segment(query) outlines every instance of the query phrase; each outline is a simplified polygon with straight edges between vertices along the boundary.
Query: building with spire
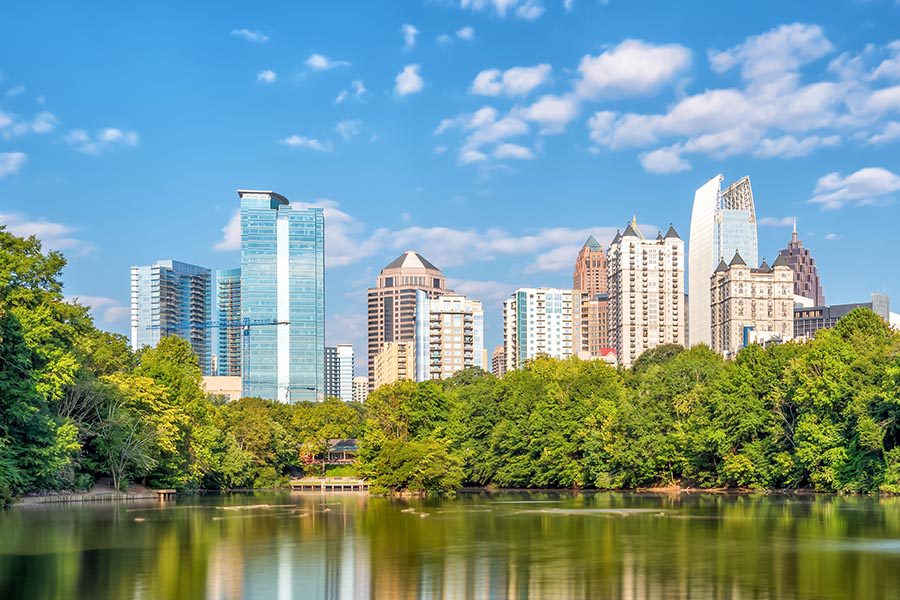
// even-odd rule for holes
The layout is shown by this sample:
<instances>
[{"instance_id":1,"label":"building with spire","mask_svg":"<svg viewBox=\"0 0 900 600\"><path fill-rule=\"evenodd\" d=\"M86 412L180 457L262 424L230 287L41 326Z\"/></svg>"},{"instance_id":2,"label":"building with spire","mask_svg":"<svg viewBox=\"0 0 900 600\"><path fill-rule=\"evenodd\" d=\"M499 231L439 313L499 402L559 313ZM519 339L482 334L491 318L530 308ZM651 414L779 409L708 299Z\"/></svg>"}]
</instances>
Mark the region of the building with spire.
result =
<instances>
[{"instance_id":1,"label":"building with spire","mask_svg":"<svg viewBox=\"0 0 900 600\"><path fill-rule=\"evenodd\" d=\"M758 268L749 267L737 251L728 264L722 259L710 278L712 349L726 357L734 357L741 348L753 343L785 342L793 338L794 330L794 318L792 272L785 258L780 255L770 267L764 259Z\"/></svg>"},{"instance_id":2,"label":"building with spire","mask_svg":"<svg viewBox=\"0 0 900 600\"><path fill-rule=\"evenodd\" d=\"M439 269L415 251L406 251L382 269L377 278L375 287L368 289L368 332L368 379L371 390L375 387L375 358L385 344L393 342L404 342L414 346L416 334L416 304L418 291L424 292L428 298L436 298L451 291L446 289L446 279ZM410 373L414 375L414 367L410 365Z\"/></svg>"},{"instance_id":3,"label":"building with spire","mask_svg":"<svg viewBox=\"0 0 900 600\"><path fill-rule=\"evenodd\" d=\"M793 273L793 294L810 299L813 306L819 307L826 306L825 299L815 259L811 256L810 249L803 246L798 236L796 220L795 218L791 240L786 248L780 250L779 256L784 256Z\"/></svg>"},{"instance_id":4,"label":"building with spire","mask_svg":"<svg viewBox=\"0 0 900 600\"><path fill-rule=\"evenodd\" d=\"M638 227L635 217L621 234L617 232L608 251L609 334L611 347L615 349L619 363L629 367L643 352L664 344L676 344L685 345L684 332L685 315L683 285L684 271L684 242L671 224L665 235L659 232L655 239L646 239Z\"/></svg>"},{"instance_id":5,"label":"building with spire","mask_svg":"<svg viewBox=\"0 0 900 600\"><path fill-rule=\"evenodd\" d=\"M573 277L573 344L575 353L584 358L602 357L602 350L609 347L608 324L608 285L607 258L604 250L594 237L590 236L581 249L576 260Z\"/></svg>"},{"instance_id":6,"label":"building with spire","mask_svg":"<svg viewBox=\"0 0 900 600\"><path fill-rule=\"evenodd\" d=\"M737 252L751 264L758 264L757 225L754 200L749 177L745 176L722 190L723 177L720 173L695 191L690 230L688 285L689 299L689 345L711 344L710 277L720 262Z\"/></svg>"}]
</instances>

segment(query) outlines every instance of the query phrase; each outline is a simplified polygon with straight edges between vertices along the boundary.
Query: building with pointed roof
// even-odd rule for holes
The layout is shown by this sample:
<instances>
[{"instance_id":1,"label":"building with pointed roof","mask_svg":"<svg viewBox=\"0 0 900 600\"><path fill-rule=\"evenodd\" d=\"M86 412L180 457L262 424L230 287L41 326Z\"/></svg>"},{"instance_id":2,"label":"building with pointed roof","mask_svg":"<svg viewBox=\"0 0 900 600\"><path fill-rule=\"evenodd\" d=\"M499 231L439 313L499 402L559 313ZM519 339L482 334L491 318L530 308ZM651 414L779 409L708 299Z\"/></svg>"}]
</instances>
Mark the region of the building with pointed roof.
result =
<instances>
[{"instance_id":1,"label":"building with pointed roof","mask_svg":"<svg viewBox=\"0 0 900 600\"><path fill-rule=\"evenodd\" d=\"M609 347L608 332L608 278L606 253L594 237L590 236L581 249L576 260L573 277L573 346L576 354L590 358L601 357L601 350Z\"/></svg>"},{"instance_id":2,"label":"building with pointed roof","mask_svg":"<svg viewBox=\"0 0 900 600\"><path fill-rule=\"evenodd\" d=\"M684 243L671 226L666 236L659 236L655 239L645 239L634 217L622 235L614 238L607 253L609 306L608 311L609 346L614 349L619 363L628 367L644 352L663 344L685 344L685 301L683 281L685 260Z\"/></svg>"},{"instance_id":3,"label":"building with pointed roof","mask_svg":"<svg viewBox=\"0 0 900 600\"><path fill-rule=\"evenodd\" d=\"M754 265L758 263L758 251L757 228L754 199L749 177L745 176L722 190L723 177L720 173L695 191L690 228L689 263L688 277L690 345L704 344L710 345L710 295L709 279L721 259L727 259L737 250L745 260Z\"/></svg>"},{"instance_id":4,"label":"building with pointed roof","mask_svg":"<svg viewBox=\"0 0 900 600\"><path fill-rule=\"evenodd\" d=\"M711 348L726 357L734 357L741 348L751 343L767 343L788 341L794 337L794 323L792 272L783 257L779 257L770 267L764 259L758 268L749 267L739 252L735 253L728 266L722 259L710 278L711 316Z\"/></svg>"},{"instance_id":5,"label":"building with pointed roof","mask_svg":"<svg viewBox=\"0 0 900 600\"><path fill-rule=\"evenodd\" d=\"M795 295L811 299L814 306L825 306L825 299L815 259L811 256L810 249L803 246L799 239L797 231L796 220L794 220L793 232L788 247L779 251L779 258L784 258L794 273L794 281L793 286Z\"/></svg>"},{"instance_id":6,"label":"building with pointed roof","mask_svg":"<svg viewBox=\"0 0 900 600\"><path fill-rule=\"evenodd\" d=\"M411 250L403 253L383 268L377 278L375 287L368 289L368 379L371 389L375 384L375 357L385 344L392 342L407 342L414 345L416 335L416 291L423 291L428 298L436 298L451 291L446 289L446 279L437 267L417 252ZM415 367L410 367L413 373Z\"/></svg>"}]
</instances>

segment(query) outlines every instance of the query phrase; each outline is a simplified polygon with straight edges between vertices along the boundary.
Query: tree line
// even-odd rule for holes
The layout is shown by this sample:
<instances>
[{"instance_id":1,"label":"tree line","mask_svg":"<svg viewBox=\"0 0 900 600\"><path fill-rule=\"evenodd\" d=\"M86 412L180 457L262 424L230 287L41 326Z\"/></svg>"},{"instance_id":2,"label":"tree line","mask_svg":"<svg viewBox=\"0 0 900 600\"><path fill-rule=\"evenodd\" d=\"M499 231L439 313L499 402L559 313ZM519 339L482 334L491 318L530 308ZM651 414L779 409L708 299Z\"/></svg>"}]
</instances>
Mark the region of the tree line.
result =
<instances>
[{"instance_id":1,"label":"tree line","mask_svg":"<svg viewBox=\"0 0 900 600\"><path fill-rule=\"evenodd\" d=\"M60 276L66 260L57 252L44 252L37 238L19 238L0 228L0 497L50 489L85 489L99 476L110 476L117 488L132 481L184 490L283 486L291 469L304 469L304 458L323 452L327 438L361 438L356 471L370 480L373 491L451 492L467 485L521 488L625 489L666 486L817 490L835 492L900 492L900 336L869 310L858 308L810 342L746 348L732 361L725 361L706 347L663 346L643 354L630 369L615 369L599 361L538 359L500 379L477 369L464 371L445 381L401 382L375 390L364 405L336 401L285 405L250 397L231 403L204 393L199 365L186 341L167 336L154 348L132 353L124 337L97 329L86 307L64 300Z\"/></svg>"}]
</instances>

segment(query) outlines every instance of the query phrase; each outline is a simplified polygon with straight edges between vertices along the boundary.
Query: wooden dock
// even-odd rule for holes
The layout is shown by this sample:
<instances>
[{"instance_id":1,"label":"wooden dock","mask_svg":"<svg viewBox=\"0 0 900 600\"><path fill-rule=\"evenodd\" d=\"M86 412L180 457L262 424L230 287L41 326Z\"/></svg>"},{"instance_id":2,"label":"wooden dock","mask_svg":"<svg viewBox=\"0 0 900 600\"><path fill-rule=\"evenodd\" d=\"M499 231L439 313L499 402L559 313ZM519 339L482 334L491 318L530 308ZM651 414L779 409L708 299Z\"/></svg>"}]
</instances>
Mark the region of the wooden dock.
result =
<instances>
[{"instance_id":1,"label":"wooden dock","mask_svg":"<svg viewBox=\"0 0 900 600\"><path fill-rule=\"evenodd\" d=\"M292 479L290 483L293 491L345 492L357 492L368 491L369 485L366 480L346 477L322 478L309 477L307 478Z\"/></svg>"}]
</instances>

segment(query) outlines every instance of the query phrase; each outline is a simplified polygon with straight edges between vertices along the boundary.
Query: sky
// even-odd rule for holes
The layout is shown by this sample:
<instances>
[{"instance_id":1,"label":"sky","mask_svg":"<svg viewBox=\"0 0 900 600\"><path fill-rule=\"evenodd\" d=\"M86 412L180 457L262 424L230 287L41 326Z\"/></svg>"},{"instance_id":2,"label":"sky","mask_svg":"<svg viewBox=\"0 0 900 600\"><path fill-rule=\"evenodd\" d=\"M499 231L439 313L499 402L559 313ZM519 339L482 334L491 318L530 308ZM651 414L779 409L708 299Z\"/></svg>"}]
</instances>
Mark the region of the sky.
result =
<instances>
[{"instance_id":1,"label":"sky","mask_svg":"<svg viewBox=\"0 0 900 600\"><path fill-rule=\"evenodd\" d=\"M760 222L760 258L774 259L797 220L800 237L817 259L828 303L865 302L872 291L885 291L900 306L896 245L900 207L900 3L893 0L810 2L660 2L577 0L443 0L371 2L93 2L89 4L33 1L9 3L0 22L0 222L17 235L34 234L66 255L65 294L91 306L99 327L128 333L130 266L171 258L216 269L240 266L236 189L273 189L300 205L323 206L326 214L326 342L355 344L358 370L364 369L365 295L380 269L404 250L417 250L443 270L454 289L484 301L488 350L503 340L500 304L516 287L570 286L575 255L589 234L604 244L635 215L648 235L672 223L687 241L693 191L719 172L729 182L750 175Z\"/></svg>"}]
</instances>

